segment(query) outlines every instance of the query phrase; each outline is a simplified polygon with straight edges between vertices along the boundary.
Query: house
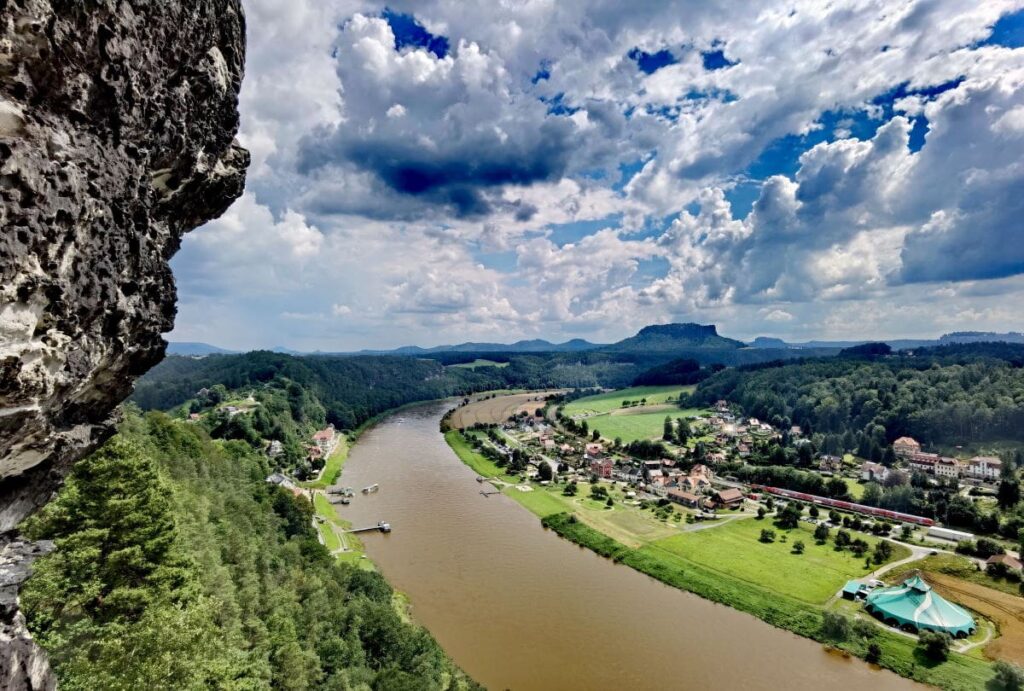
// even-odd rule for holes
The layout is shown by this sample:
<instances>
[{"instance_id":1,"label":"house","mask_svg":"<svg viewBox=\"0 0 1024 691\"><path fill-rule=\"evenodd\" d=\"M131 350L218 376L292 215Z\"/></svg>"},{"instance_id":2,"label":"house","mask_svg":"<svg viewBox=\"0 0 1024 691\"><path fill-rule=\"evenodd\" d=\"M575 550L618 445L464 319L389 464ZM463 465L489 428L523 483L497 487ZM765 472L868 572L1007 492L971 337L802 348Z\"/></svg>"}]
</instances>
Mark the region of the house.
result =
<instances>
[{"instance_id":1,"label":"house","mask_svg":"<svg viewBox=\"0 0 1024 691\"><path fill-rule=\"evenodd\" d=\"M553 451L556 447L556 443L553 439L549 438L544 438L542 441L542 447L547 451Z\"/></svg>"},{"instance_id":2,"label":"house","mask_svg":"<svg viewBox=\"0 0 1024 691\"><path fill-rule=\"evenodd\" d=\"M743 501L743 494L738 488L727 488L716 492L714 496L714 500L717 505L722 507L731 508L741 505Z\"/></svg>"},{"instance_id":3,"label":"house","mask_svg":"<svg viewBox=\"0 0 1024 691\"><path fill-rule=\"evenodd\" d=\"M958 479L960 477L961 469L960 463L955 458L945 457L940 457L936 463L934 469L937 476L948 478L954 478Z\"/></svg>"},{"instance_id":4,"label":"house","mask_svg":"<svg viewBox=\"0 0 1024 691\"><path fill-rule=\"evenodd\" d=\"M603 444L592 442L586 444L585 449L585 455L589 457L596 457L602 454L604 450Z\"/></svg>"},{"instance_id":5,"label":"house","mask_svg":"<svg viewBox=\"0 0 1024 691\"><path fill-rule=\"evenodd\" d=\"M862 481L869 482L884 482L890 472L888 468L880 464L868 461L863 463L860 468L860 476Z\"/></svg>"},{"instance_id":6,"label":"house","mask_svg":"<svg viewBox=\"0 0 1024 691\"><path fill-rule=\"evenodd\" d=\"M934 473L936 464L940 458L938 454L930 453L918 452L909 456L907 460L910 468L929 473Z\"/></svg>"},{"instance_id":7,"label":"house","mask_svg":"<svg viewBox=\"0 0 1024 691\"><path fill-rule=\"evenodd\" d=\"M725 453L720 451L716 451L706 455L706 460L710 463L714 465L725 463L727 459Z\"/></svg>"},{"instance_id":8,"label":"house","mask_svg":"<svg viewBox=\"0 0 1024 691\"><path fill-rule=\"evenodd\" d=\"M194 422L195 422L201 419L201 415L198 413L190 413L189 417L189 421Z\"/></svg>"},{"instance_id":9,"label":"house","mask_svg":"<svg viewBox=\"0 0 1024 691\"><path fill-rule=\"evenodd\" d=\"M291 480L281 473L273 473L266 478L267 483L282 487L291 490L297 488Z\"/></svg>"},{"instance_id":10,"label":"house","mask_svg":"<svg viewBox=\"0 0 1024 691\"><path fill-rule=\"evenodd\" d=\"M643 471L640 467L630 466L624 469L623 476L623 480L631 484L639 484L643 479Z\"/></svg>"},{"instance_id":11,"label":"house","mask_svg":"<svg viewBox=\"0 0 1024 691\"><path fill-rule=\"evenodd\" d=\"M819 463L819 470L827 472L838 472L842 466L842 458L838 456L824 454L820 456Z\"/></svg>"},{"instance_id":12,"label":"house","mask_svg":"<svg viewBox=\"0 0 1024 691\"><path fill-rule=\"evenodd\" d=\"M335 435L335 429L332 423L325 428L325 429L317 431L313 436L313 442L319 444L317 445L333 442Z\"/></svg>"},{"instance_id":13,"label":"house","mask_svg":"<svg viewBox=\"0 0 1024 691\"><path fill-rule=\"evenodd\" d=\"M669 500L688 507L694 508L698 507L700 500L699 496L690 492L675 489L671 489L666 493Z\"/></svg>"},{"instance_id":14,"label":"house","mask_svg":"<svg viewBox=\"0 0 1024 691\"><path fill-rule=\"evenodd\" d=\"M792 437L798 437L802 435L802 428L798 425L794 425L790 428L789 432Z\"/></svg>"},{"instance_id":15,"label":"house","mask_svg":"<svg viewBox=\"0 0 1024 691\"><path fill-rule=\"evenodd\" d=\"M715 410L722 412L729 412L729 405L728 401L724 400L718 400L715 404Z\"/></svg>"},{"instance_id":16,"label":"house","mask_svg":"<svg viewBox=\"0 0 1024 691\"><path fill-rule=\"evenodd\" d=\"M986 561L986 566L997 565L1001 565L1010 570L1016 571L1020 571L1024 565L1020 560L1007 554L1000 554L989 557Z\"/></svg>"},{"instance_id":17,"label":"house","mask_svg":"<svg viewBox=\"0 0 1024 691\"><path fill-rule=\"evenodd\" d=\"M613 472L613 464L610 458L601 457L592 460L589 467L591 473L602 479L611 479Z\"/></svg>"},{"instance_id":18,"label":"house","mask_svg":"<svg viewBox=\"0 0 1024 691\"><path fill-rule=\"evenodd\" d=\"M741 442L737 447L737 452L740 457L743 458L749 457L751 453L751 449L749 445Z\"/></svg>"},{"instance_id":19,"label":"house","mask_svg":"<svg viewBox=\"0 0 1024 691\"><path fill-rule=\"evenodd\" d=\"M908 459L913 455L921 452L921 444L912 438L904 436L895 440L892 445L895 453L900 459Z\"/></svg>"},{"instance_id":20,"label":"house","mask_svg":"<svg viewBox=\"0 0 1024 691\"><path fill-rule=\"evenodd\" d=\"M644 461L642 467L644 479L648 481L653 477L660 477L662 474L662 467L660 461Z\"/></svg>"},{"instance_id":21,"label":"house","mask_svg":"<svg viewBox=\"0 0 1024 691\"><path fill-rule=\"evenodd\" d=\"M995 480L999 479L1002 469L1002 462L999 458L988 456L976 456L968 461L963 469L963 474L969 477L981 480Z\"/></svg>"},{"instance_id":22,"label":"house","mask_svg":"<svg viewBox=\"0 0 1024 691\"><path fill-rule=\"evenodd\" d=\"M269 457L274 458L280 455L283 451L283 445L281 441L277 440L272 440L268 445L266 453Z\"/></svg>"}]
</instances>

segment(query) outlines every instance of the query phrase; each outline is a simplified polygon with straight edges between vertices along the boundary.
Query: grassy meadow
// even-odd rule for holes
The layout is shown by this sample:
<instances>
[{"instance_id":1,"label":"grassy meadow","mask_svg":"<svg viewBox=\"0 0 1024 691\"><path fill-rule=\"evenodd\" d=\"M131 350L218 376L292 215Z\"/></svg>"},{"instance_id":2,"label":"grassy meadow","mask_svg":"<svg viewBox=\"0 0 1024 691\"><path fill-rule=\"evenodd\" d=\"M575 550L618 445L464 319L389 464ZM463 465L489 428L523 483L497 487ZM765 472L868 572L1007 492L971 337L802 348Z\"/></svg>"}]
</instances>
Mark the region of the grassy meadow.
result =
<instances>
[{"instance_id":1,"label":"grassy meadow","mask_svg":"<svg viewBox=\"0 0 1024 691\"><path fill-rule=\"evenodd\" d=\"M840 589L847 580L862 577L878 567L874 565L865 568L865 557L858 558L848 551L836 551L831 540L820 546L814 541L812 528L803 522L793 530L781 530L768 519L761 520L746 518L733 521L710 529L677 535L652 543L650 549L668 552L727 575L789 596L808 603L823 604ZM776 532L775 542L760 543L760 531L766 528ZM893 561L911 556L907 548L895 544ZM801 540L805 546L803 554L792 554L792 545ZM878 540L865 538L872 548Z\"/></svg>"}]
</instances>

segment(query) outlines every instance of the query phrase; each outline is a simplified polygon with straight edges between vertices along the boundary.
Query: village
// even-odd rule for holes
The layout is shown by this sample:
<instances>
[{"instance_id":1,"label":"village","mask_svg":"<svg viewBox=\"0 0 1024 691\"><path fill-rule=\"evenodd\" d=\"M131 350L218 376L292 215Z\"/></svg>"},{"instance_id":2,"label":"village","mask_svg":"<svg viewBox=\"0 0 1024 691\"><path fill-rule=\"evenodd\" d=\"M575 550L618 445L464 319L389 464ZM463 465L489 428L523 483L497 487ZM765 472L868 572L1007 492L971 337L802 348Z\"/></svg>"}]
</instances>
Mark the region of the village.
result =
<instances>
[{"instance_id":1,"label":"village","mask_svg":"<svg viewBox=\"0 0 1024 691\"><path fill-rule=\"evenodd\" d=\"M946 526L934 518L857 502L872 488L915 484L974 502L989 501L1004 474L1002 459L987 454L958 458L925 450L909 436L896 439L884 463L823 453L807 454L812 445L798 426L781 429L745 414L725 400L701 411L685 407L685 390L632 390L596 393L575 399L545 392L517 400L515 409L492 407L506 416L489 424L470 400L453 412L448 424L473 421L463 432L475 452L494 462L503 474L493 476L478 465L479 481L489 481L542 517L567 509L581 522L629 547L685 569L704 566L792 595L794 580L807 582L800 599L852 623L867 622L915 641L926 632L946 633L955 650L966 654L994 644L1024 657L1024 637L1016 604L1022 568L1017 542ZM810 491L779 486L761 476L766 452L785 446L804 459L799 468L787 469L818 490ZM607 439L605 429L634 433L630 437ZM800 562L787 561L806 554L814 557Z\"/></svg>"}]
</instances>

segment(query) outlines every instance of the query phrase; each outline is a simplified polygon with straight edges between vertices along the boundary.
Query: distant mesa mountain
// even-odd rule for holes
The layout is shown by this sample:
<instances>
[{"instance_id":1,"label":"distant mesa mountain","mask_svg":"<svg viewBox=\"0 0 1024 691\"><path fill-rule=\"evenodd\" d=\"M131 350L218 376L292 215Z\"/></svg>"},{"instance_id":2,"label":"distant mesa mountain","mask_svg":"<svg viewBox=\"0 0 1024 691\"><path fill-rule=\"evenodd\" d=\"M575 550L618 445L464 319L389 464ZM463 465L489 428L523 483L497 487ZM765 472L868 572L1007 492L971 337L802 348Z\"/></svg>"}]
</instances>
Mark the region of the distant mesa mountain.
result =
<instances>
[{"instance_id":1,"label":"distant mesa mountain","mask_svg":"<svg viewBox=\"0 0 1024 691\"><path fill-rule=\"evenodd\" d=\"M698 349L735 350L746 347L744 342L720 336L715 325L704 325L691 323L646 326L634 336L600 349L612 352L635 351L655 352L662 351L676 351L688 349Z\"/></svg>"},{"instance_id":2,"label":"distant mesa mountain","mask_svg":"<svg viewBox=\"0 0 1024 691\"><path fill-rule=\"evenodd\" d=\"M783 349L797 347L790 344L781 339L772 337L756 337L748 346L752 348L765 349Z\"/></svg>"},{"instance_id":3,"label":"distant mesa mountain","mask_svg":"<svg viewBox=\"0 0 1024 691\"><path fill-rule=\"evenodd\" d=\"M234 354L238 352L218 347L210 344L199 342L168 342L167 353L169 355L192 356L190 357L205 356L215 354Z\"/></svg>"}]
</instances>

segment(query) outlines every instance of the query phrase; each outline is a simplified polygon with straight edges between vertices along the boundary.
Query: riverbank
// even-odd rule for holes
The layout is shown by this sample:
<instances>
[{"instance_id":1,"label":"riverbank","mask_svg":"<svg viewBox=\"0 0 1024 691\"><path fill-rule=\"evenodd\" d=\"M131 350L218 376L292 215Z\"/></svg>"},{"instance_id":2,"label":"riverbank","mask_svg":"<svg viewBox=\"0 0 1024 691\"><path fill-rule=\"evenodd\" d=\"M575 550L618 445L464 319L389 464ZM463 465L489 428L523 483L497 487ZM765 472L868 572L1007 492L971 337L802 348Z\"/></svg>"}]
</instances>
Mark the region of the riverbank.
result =
<instances>
[{"instance_id":1,"label":"riverbank","mask_svg":"<svg viewBox=\"0 0 1024 691\"><path fill-rule=\"evenodd\" d=\"M876 626L869 637L852 634L845 640L829 640L822 632L824 604L815 604L791 596L784 591L741 579L726 570L703 564L657 544L658 540L635 539L628 545L621 540L630 536L637 522L629 511L603 512L598 502L561 496L547 488L534 486L506 487L502 492L541 518L544 525L561 536L600 555L626 565L671 586L750 614L772 625L825 644L846 654L862 658L867 656L869 644L877 644L882 650L880 665L904 677L948 689L982 689L992 677L991 665L985 661L953 653L945 663L934 664L917 651L915 641ZM481 475L490 476L502 473L494 464L474 451L460 434L448 432L444 437L461 461ZM590 522L600 525L600 531L591 526ZM618 540L608 535L617 532ZM793 593L801 590L794 584Z\"/></svg>"}]
</instances>

